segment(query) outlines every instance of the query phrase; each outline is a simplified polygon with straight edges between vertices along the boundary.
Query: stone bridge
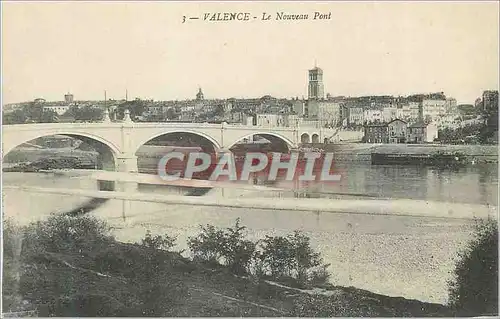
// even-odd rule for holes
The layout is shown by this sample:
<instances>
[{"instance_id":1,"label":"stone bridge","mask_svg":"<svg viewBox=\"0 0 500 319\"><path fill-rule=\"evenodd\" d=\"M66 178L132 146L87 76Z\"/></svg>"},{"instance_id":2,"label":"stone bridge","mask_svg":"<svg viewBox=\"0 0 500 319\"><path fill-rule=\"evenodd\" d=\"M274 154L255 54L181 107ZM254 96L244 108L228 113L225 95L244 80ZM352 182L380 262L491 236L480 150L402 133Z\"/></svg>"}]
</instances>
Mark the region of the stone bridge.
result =
<instances>
[{"instance_id":1,"label":"stone bridge","mask_svg":"<svg viewBox=\"0 0 500 319\"><path fill-rule=\"evenodd\" d=\"M209 142L213 147L215 151L221 151L228 150L237 143L258 134L272 142L280 142L286 144L290 150L297 147L302 143L319 143L327 141L337 134L338 130L332 129L308 127L266 127L241 125L197 123L177 123L173 122L151 123L139 123L128 120L121 122L79 123L22 124L18 125L4 125L2 131L3 136L2 151L2 158L17 146L40 137L54 135L65 135L74 137L89 143L97 149L100 155L100 161L105 165L101 169L125 172L137 172L137 160L136 153L142 145L157 137L174 133L191 133Z\"/></svg>"}]
</instances>

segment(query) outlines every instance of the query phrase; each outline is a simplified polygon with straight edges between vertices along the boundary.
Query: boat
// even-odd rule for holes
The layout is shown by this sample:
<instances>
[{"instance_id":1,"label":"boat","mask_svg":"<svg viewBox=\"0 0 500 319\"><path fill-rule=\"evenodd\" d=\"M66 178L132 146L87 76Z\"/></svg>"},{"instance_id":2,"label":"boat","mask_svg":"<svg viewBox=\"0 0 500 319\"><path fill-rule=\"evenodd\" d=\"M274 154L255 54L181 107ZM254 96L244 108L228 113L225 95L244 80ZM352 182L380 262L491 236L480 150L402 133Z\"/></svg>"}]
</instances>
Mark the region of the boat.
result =
<instances>
[{"instance_id":1,"label":"boat","mask_svg":"<svg viewBox=\"0 0 500 319\"><path fill-rule=\"evenodd\" d=\"M455 167L465 166L467 162L465 155L458 152L450 153L440 152L428 154L419 154L397 153L375 153L371 153L371 161L372 165L413 165L432 166L440 168Z\"/></svg>"}]
</instances>

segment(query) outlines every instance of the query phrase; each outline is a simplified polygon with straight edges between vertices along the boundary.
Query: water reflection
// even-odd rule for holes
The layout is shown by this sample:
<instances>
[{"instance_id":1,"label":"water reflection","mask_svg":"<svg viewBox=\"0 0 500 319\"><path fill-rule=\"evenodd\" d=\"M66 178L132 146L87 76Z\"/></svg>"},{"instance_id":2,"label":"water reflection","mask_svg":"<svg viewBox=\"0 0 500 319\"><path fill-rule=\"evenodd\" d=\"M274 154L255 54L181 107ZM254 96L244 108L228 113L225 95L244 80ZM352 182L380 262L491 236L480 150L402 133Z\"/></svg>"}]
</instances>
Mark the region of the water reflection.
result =
<instances>
[{"instance_id":1,"label":"water reflection","mask_svg":"<svg viewBox=\"0 0 500 319\"><path fill-rule=\"evenodd\" d=\"M408 198L451 202L498 205L498 169L496 165L492 164L477 165L473 167L467 167L454 170L438 169L416 166L398 166L392 165L384 166L361 163L336 163L337 170L344 176L340 182L317 185L308 189L309 194L317 192L335 194L341 193L362 196L369 196L387 198ZM328 194L320 194L321 197L328 197Z\"/></svg>"},{"instance_id":2,"label":"water reflection","mask_svg":"<svg viewBox=\"0 0 500 319\"><path fill-rule=\"evenodd\" d=\"M342 163L335 163L335 172L343 177L338 182L300 181L285 181L286 171L279 169L276 181L268 180L266 171L250 176L250 181L240 183L282 188L287 190L280 192L273 192L274 196L279 197L314 198L330 198L334 199L340 196L346 196L358 198L405 198L462 203L498 205L498 167L494 164L482 164L469 167L464 167L452 169L439 169L423 166L383 165L373 165L361 162L346 162ZM144 188L157 187L152 185Z\"/></svg>"}]
</instances>

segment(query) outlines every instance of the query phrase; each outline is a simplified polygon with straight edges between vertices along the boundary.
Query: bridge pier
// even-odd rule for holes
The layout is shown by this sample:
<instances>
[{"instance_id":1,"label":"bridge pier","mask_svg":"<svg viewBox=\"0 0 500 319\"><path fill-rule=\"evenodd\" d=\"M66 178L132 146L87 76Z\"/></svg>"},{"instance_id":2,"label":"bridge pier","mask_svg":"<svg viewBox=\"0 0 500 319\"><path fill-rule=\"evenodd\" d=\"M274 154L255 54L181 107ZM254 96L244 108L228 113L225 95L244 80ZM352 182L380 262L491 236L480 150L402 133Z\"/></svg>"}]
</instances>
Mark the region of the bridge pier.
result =
<instances>
[{"instance_id":1,"label":"bridge pier","mask_svg":"<svg viewBox=\"0 0 500 319\"><path fill-rule=\"evenodd\" d=\"M136 173L138 172L137 157L135 154L122 153L116 157L116 170L119 172ZM117 191L123 192L138 193L138 182L118 181L115 183ZM126 217L132 213L132 202L127 200L122 200L122 217L124 222L126 221Z\"/></svg>"},{"instance_id":2,"label":"bridge pier","mask_svg":"<svg viewBox=\"0 0 500 319\"><path fill-rule=\"evenodd\" d=\"M136 173L138 172L137 157L135 154L123 154L123 153L117 156L117 161L116 170L119 172ZM138 182L132 182L118 181L116 185L118 191L127 192L137 192L138 188Z\"/></svg>"}]
</instances>

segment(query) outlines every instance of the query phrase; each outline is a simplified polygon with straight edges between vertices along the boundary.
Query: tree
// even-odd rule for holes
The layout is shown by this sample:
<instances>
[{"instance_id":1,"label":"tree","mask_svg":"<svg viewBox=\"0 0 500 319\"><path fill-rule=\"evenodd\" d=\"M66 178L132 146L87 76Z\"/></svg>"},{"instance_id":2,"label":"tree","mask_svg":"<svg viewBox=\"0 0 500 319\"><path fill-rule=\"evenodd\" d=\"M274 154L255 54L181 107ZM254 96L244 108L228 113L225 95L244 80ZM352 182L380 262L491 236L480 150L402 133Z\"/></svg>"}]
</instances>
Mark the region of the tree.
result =
<instances>
[{"instance_id":1,"label":"tree","mask_svg":"<svg viewBox=\"0 0 500 319\"><path fill-rule=\"evenodd\" d=\"M71 105L68 110L63 114L65 116L72 117L76 118L79 108L79 106L75 105Z\"/></svg>"},{"instance_id":2,"label":"tree","mask_svg":"<svg viewBox=\"0 0 500 319\"><path fill-rule=\"evenodd\" d=\"M3 292L2 297L4 311L14 311L21 310L21 299L19 293L19 281L20 265L19 254L21 239L22 229L16 225L12 220L6 219L3 224L3 267L2 288Z\"/></svg>"},{"instance_id":3,"label":"tree","mask_svg":"<svg viewBox=\"0 0 500 319\"><path fill-rule=\"evenodd\" d=\"M71 109L71 113L70 114L78 121L98 121L102 119L103 115L103 111L101 108L95 107L76 107Z\"/></svg>"},{"instance_id":4,"label":"tree","mask_svg":"<svg viewBox=\"0 0 500 319\"><path fill-rule=\"evenodd\" d=\"M46 110L48 111L42 111L40 118L40 123L57 123L58 121L58 116L56 112L51 110Z\"/></svg>"},{"instance_id":5,"label":"tree","mask_svg":"<svg viewBox=\"0 0 500 319\"><path fill-rule=\"evenodd\" d=\"M286 277L294 278L301 287L311 283L320 284L325 284L328 280L329 276L326 269L329 265L324 265L319 253L315 252L310 245L310 238L299 231L297 231L285 237L279 236L274 237L268 236L261 243L263 265L270 271L270 275L277 280Z\"/></svg>"},{"instance_id":6,"label":"tree","mask_svg":"<svg viewBox=\"0 0 500 319\"><path fill-rule=\"evenodd\" d=\"M484 121L484 125L482 129L480 134L481 142L484 143L490 142L495 133L498 132L498 102L496 103L488 103L482 108L481 115Z\"/></svg>"},{"instance_id":7,"label":"tree","mask_svg":"<svg viewBox=\"0 0 500 319\"><path fill-rule=\"evenodd\" d=\"M273 237L271 236L267 236L261 243L263 265L269 270L271 277L278 279L285 276L291 276L292 267L293 263L293 250L290 243L286 237L277 236Z\"/></svg>"},{"instance_id":8,"label":"tree","mask_svg":"<svg viewBox=\"0 0 500 319\"><path fill-rule=\"evenodd\" d=\"M176 237L171 237L167 235L163 236L160 235L152 236L150 231L147 231L146 235L144 239L142 239L142 246L143 246L148 249L160 250L168 250L173 247L175 246Z\"/></svg>"},{"instance_id":9,"label":"tree","mask_svg":"<svg viewBox=\"0 0 500 319\"><path fill-rule=\"evenodd\" d=\"M28 226L25 231L24 242L24 249L28 256L45 251L55 253L60 253L71 252L76 250L84 253L93 249L96 245L100 245L103 242L107 242L112 238L109 234L109 227L104 223L95 218L87 216L72 217L64 215L52 216L48 220L34 223Z\"/></svg>"},{"instance_id":10,"label":"tree","mask_svg":"<svg viewBox=\"0 0 500 319\"><path fill-rule=\"evenodd\" d=\"M223 104L217 104L214 109L214 116L223 116L225 112L225 109Z\"/></svg>"},{"instance_id":11,"label":"tree","mask_svg":"<svg viewBox=\"0 0 500 319\"><path fill-rule=\"evenodd\" d=\"M241 275L247 273L249 264L257 245L251 241L244 239L246 226L240 226L240 219L238 218L233 228L227 228L224 238L224 245L222 250L222 254L226 261L226 264L230 269L232 273Z\"/></svg>"},{"instance_id":12,"label":"tree","mask_svg":"<svg viewBox=\"0 0 500 319\"><path fill-rule=\"evenodd\" d=\"M308 281L308 270L321 265L322 261L319 254L312 249L310 245L310 238L306 236L299 231L295 231L293 235L289 235L288 238L291 244L294 257L294 265L296 269L297 273L297 280L302 284L306 284Z\"/></svg>"},{"instance_id":13,"label":"tree","mask_svg":"<svg viewBox=\"0 0 500 319\"><path fill-rule=\"evenodd\" d=\"M467 104L460 104L462 105L458 105L457 107L459 111L462 115L476 115L477 113L477 109L473 106L475 105Z\"/></svg>"},{"instance_id":14,"label":"tree","mask_svg":"<svg viewBox=\"0 0 500 319\"><path fill-rule=\"evenodd\" d=\"M188 240L188 245L193 255L193 259L196 261L200 261L212 263L219 263L221 257L223 253L223 249L224 231L212 225L200 226L201 231L198 236L194 237L190 237Z\"/></svg>"},{"instance_id":15,"label":"tree","mask_svg":"<svg viewBox=\"0 0 500 319\"><path fill-rule=\"evenodd\" d=\"M177 115L174 109L175 108L169 107L171 108L168 108L165 115L166 119L171 120L176 119L177 117Z\"/></svg>"},{"instance_id":16,"label":"tree","mask_svg":"<svg viewBox=\"0 0 500 319\"><path fill-rule=\"evenodd\" d=\"M127 101L118 105L118 106L116 110L118 118L123 118L125 110L127 109L130 111L130 115L133 120L137 117L142 115L144 112L146 108L146 101L136 98L138 99L136 99L132 101Z\"/></svg>"},{"instance_id":17,"label":"tree","mask_svg":"<svg viewBox=\"0 0 500 319\"><path fill-rule=\"evenodd\" d=\"M17 109L12 112L4 114L3 115L2 120L3 124L23 124L27 122L28 118L26 111L22 109Z\"/></svg>"},{"instance_id":18,"label":"tree","mask_svg":"<svg viewBox=\"0 0 500 319\"><path fill-rule=\"evenodd\" d=\"M469 242L466 249L460 254L454 270L454 278L449 284L449 300L450 305L455 311L457 315L464 316L469 316L490 315L494 316L498 314L498 225L496 220L489 219L486 221L477 222L475 230L475 238Z\"/></svg>"},{"instance_id":19,"label":"tree","mask_svg":"<svg viewBox=\"0 0 500 319\"><path fill-rule=\"evenodd\" d=\"M246 227L240 226L238 217L234 226L226 229L218 229L211 225L201 226L201 233L197 236L189 239L188 244L194 256L194 259L206 262L228 266L231 272L237 274L247 274L250 262L254 253L256 244L251 241L245 239L245 232Z\"/></svg>"},{"instance_id":20,"label":"tree","mask_svg":"<svg viewBox=\"0 0 500 319\"><path fill-rule=\"evenodd\" d=\"M43 106L30 102L21 108L9 113L3 115L3 124L23 124L28 122L41 123L53 123L58 121L57 113L51 110L44 110Z\"/></svg>"}]
</instances>

